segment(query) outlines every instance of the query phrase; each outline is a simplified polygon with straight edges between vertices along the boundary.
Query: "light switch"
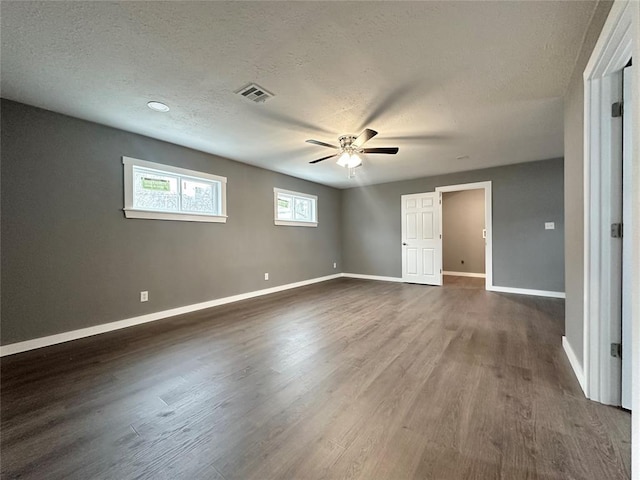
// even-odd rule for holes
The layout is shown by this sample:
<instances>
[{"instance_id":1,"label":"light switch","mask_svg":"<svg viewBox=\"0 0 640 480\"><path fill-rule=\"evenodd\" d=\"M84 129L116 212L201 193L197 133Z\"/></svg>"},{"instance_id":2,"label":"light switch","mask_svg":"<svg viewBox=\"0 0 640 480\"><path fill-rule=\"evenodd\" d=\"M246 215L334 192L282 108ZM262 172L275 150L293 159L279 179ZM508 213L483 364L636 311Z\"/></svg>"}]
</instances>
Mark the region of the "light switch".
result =
<instances>
[{"instance_id":1,"label":"light switch","mask_svg":"<svg viewBox=\"0 0 640 480\"><path fill-rule=\"evenodd\" d=\"M553 222L545 222L545 230L551 230L555 229L555 223Z\"/></svg>"}]
</instances>

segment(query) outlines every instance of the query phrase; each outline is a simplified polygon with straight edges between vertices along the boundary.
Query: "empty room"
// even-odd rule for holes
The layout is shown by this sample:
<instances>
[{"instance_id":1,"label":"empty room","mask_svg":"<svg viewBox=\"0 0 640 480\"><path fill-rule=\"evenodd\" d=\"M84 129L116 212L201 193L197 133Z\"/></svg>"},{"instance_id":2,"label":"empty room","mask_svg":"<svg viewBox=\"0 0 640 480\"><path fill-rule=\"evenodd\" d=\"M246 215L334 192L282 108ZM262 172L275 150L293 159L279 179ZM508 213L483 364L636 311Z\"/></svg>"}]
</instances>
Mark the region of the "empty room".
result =
<instances>
[{"instance_id":1,"label":"empty room","mask_svg":"<svg viewBox=\"0 0 640 480\"><path fill-rule=\"evenodd\" d=\"M640 480L640 417L631 413L640 400L640 68L640 1L330 1L184 1L1 1L0 211L0 474L3 479L207 479Z\"/></svg>"}]
</instances>

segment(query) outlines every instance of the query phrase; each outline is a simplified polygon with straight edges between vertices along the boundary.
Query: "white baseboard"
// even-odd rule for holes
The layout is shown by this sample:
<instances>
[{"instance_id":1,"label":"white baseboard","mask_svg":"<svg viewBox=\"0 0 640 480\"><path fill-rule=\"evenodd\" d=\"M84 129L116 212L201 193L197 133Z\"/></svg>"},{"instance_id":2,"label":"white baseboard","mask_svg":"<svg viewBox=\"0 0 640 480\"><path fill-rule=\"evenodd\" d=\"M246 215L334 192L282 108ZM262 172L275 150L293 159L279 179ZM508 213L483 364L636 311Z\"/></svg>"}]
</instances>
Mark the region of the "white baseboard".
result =
<instances>
[{"instance_id":1,"label":"white baseboard","mask_svg":"<svg viewBox=\"0 0 640 480\"><path fill-rule=\"evenodd\" d=\"M443 275L457 276L466 277L480 278L484 278L487 276L483 273L459 272L445 271L444 270Z\"/></svg>"},{"instance_id":2,"label":"white baseboard","mask_svg":"<svg viewBox=\"0 0 640 480\"><path fill-rule=\"evenodd\" d=\"M384 276L368 275L349 273L342 273L342 277L352 278L372 280L384 281L395 282L403 282L403 279L399 277L390 277Z\"/></svg>"},{"instance_id":3,"label":"white baseboard","mask_svg":"<svg viewBox=\"0 0 640 480\"><path fill-rule=\"evenodd\" d=\"M543 290L527 289L507 287L497 286L491 286L486 288L487 291L490 291L504 293L510 293L527 295L544 297L557 298L565 299L565 292L547 291Z\"/></svg>"},{"instance_id":4,"label":"white baseboard","mask_svg":"<svg viewBox=\"0 0 640 480\"><path fill-rule=\"evenodd\" d=\"M278 292L342 277L342 273L327 276L321 277L245 293L204 302L152 313L117 321L39 338L0 346L0 357L6 356L65 342L125 328L159 320L170 317L243 300Z\"/></svg>"},{"instance_id":5,"label":"white baseboard","mask_svg":"<svg viewBox=\"0 0 640 480\"><path fill-rule=\"evenodd\" d=\"M349 273L335 274L269 288L218 299L157 312L85 328L11 344L0 346L0 357L6 356L99 334L163 319L174 316L269 294L342 277L393 282L403 282L403 278ZM558 298L565 298L564 292L554 292L503 287L493 287L486 289L497 292L512 293Z\"/></svg>"},{"instance_id":6,"label":"white baseboard","mask_svg":"<svg viewBox=\"0 0 640 480\"><path fill-rule=\"evenodd\" d=\"M583 369L578 360L566 336L562 336L562 345L567 357L580 385L583 392L586 396L586 381Z\"/></svg>"}]
</instances>

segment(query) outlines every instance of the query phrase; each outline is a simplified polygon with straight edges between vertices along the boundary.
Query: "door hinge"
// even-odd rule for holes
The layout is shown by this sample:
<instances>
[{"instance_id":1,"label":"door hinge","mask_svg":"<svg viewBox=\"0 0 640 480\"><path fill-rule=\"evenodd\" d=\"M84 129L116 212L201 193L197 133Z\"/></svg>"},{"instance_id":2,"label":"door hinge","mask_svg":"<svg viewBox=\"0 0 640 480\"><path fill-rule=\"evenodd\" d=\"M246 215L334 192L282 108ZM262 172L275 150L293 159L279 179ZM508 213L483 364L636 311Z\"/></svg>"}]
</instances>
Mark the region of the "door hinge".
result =
<instances>
[{"instance_id":1,"label":"door hinge","mask_svg":"<svg viewBox=\"0 0 640 480\"><path fill-rule=\"evenodd\" d=\"M612 343L611 346L611 355L612 357L621 358L622 356L622 345L619 343Z\"/></svg>"},{"instance_id":2,"label":"door hinge","mask_svg":"<svg viewBox=\"0 0 640 480\"><path fill-rule=\"evenodd\" d=\"M612 108L611 115L614 118L622 117L624 113L624 111L623 102L617 102L612 104Z\"/></svg>"},{"instance_id":3,"label":"door hinge","mask_svg":"<svg viewBox=\"0 0 640 480\"><path fill-rule=\"evenodd\" d=\"M611 226L611 237L614 238L622 238L623 234L623 224L621 223L612 223Z\"/></svg>"}]
</instances>

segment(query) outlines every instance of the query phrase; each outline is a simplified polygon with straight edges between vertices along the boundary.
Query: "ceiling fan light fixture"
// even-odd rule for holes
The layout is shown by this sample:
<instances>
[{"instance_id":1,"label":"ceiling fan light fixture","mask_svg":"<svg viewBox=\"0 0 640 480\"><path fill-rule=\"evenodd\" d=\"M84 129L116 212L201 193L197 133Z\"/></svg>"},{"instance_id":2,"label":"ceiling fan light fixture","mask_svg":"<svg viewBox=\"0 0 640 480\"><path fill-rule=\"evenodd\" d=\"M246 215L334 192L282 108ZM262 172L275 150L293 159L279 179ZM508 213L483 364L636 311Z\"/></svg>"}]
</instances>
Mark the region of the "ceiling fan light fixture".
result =
<instances>
[{"instance_id":1,"label":"ceiling fan light fixture","mask_svg":"<svg viewBox=\"0 0 640 480\"><path fill-rule=\"evenodd\" d=\"M345 151L340 156L336 163L340 166L343 167L347 167L350 160L350 155L349 153Z\"/></svg>"},{"instance_id":2,"label":"ceiling fan light fixture","mask_svg":"<svg viewBox=\"0 0 640 480\"><path fill-rule=\"evenodd\" d=\"M341 167L350 168L354 168L360 166L362 163L362 158L356 153L351 153L345 150L340 156L336 163Z\"/></svg>"},{"instance_id":3,"label":"ceiling fan light fixture","mask_svg":"<svg viewBox=\"0 0 640 480\"><path fill-rule=\"evenodd\" d=\"M350 156L347 166L349 168L354 168L359 166L362 164L362 160L358 154L354 153Z\"/></svg>"}]
</instances>

